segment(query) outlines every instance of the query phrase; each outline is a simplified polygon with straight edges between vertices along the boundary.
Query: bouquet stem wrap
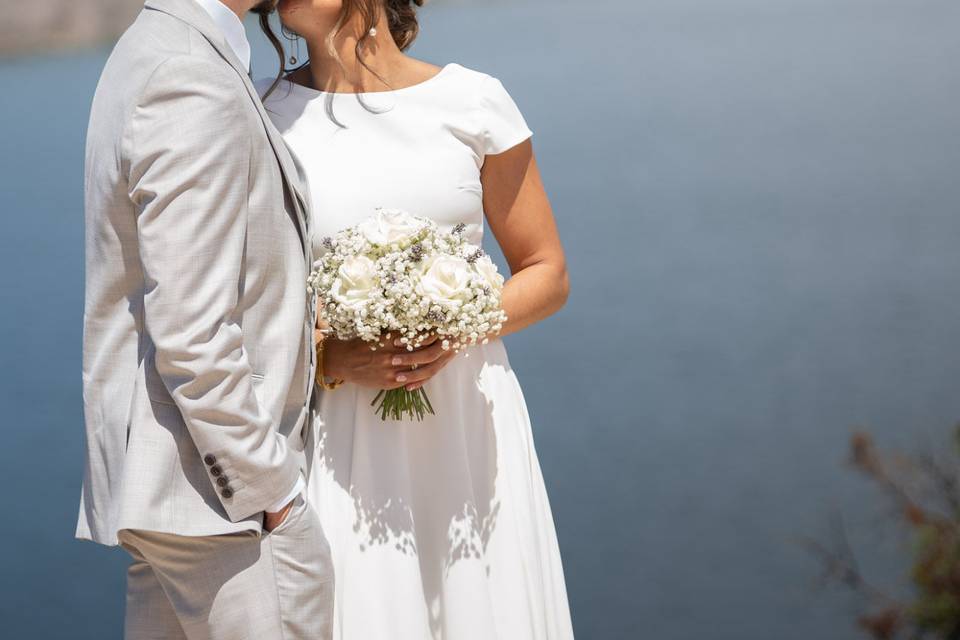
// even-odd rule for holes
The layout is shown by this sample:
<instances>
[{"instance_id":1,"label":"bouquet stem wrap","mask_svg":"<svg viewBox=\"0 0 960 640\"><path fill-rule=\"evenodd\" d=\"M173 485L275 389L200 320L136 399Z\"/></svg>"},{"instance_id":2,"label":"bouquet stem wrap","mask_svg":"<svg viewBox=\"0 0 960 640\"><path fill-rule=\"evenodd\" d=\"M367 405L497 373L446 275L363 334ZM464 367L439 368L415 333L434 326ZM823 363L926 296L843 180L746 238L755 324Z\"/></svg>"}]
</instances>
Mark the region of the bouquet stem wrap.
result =
<instances>
[{"instance_id":1,"label":"bouquet stem wrap","mask_svg":"<svg viewBox=\"0 0 960 640\"><path fill-rule=\"evenodd\" d=\"M376 407L376 411L384 421L390 419L398 421L408 417L422 421L426 414L436 415L425 391L422 387L412 391L404 388L389 390L381 390L370 405Z\"/></svg>"}]
</instances>

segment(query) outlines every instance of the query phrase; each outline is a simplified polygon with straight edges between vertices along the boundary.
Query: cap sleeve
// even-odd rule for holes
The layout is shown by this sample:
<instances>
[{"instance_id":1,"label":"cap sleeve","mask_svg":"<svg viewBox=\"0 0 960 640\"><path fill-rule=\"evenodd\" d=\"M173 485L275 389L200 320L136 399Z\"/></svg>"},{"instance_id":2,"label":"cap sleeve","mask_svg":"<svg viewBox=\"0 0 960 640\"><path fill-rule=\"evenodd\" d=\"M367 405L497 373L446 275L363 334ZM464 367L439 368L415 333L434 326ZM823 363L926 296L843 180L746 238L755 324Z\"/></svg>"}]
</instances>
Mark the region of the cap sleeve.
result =
<instances>
[{"instance_id":1,"label":"cap sleeve","mask_svg":"<svg viewBox=\"0 0 960 640\"><path fill-rule=\"evenodd\" d=\"M495 155L506 151L528 139L533 135L515 102L498 79L488 76L484 81L481 103L483 114L483 147L486 155Z\"/></svg>"}]
</instances>

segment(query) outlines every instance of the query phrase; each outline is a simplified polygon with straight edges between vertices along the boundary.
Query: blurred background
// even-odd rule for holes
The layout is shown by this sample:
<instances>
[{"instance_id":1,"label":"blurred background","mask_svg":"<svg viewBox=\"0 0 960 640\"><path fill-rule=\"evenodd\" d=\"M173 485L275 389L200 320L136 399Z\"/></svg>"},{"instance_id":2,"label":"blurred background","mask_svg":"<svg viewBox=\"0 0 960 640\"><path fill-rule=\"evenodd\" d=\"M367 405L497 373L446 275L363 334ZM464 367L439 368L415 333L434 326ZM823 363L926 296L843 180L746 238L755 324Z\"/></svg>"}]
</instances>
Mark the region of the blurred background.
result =
<instances>
[{"instance_id":1,"label":"blurred background","mask_svg":"<svg viewBox=\"0 0 960 640\"><path fill-rule=\"evenodd\" d=\"M811 549L810 539L855 550L858 574L893 595L902 624L920 587L910 582L917 528L897 521L889 500L848 464L851 433L866 428L884 449L947 454L960 409L960 4L954 0L436 0L421 11L423 30L413 54L435 63L455 61L500 77L526 114L569 255L573 292L569 307L549 321L509 340L511 359L525 389L561 542L575 627L580 639L842 640L867 637L857 618L882 606L851 590L850 573ZM139 10L139 0L0 0L0 209L5 223L0 238L0 400L4 408L0 471L5 543L0 554L0 617L4 638L121 638L126 554L72 540L82 472L81 349L83 262L82 160L89 104L112 41ZM251 21L255 77L275 74L276 60ZM822 579L825 559L840 581Z\"/></svg>"}]
</instances>

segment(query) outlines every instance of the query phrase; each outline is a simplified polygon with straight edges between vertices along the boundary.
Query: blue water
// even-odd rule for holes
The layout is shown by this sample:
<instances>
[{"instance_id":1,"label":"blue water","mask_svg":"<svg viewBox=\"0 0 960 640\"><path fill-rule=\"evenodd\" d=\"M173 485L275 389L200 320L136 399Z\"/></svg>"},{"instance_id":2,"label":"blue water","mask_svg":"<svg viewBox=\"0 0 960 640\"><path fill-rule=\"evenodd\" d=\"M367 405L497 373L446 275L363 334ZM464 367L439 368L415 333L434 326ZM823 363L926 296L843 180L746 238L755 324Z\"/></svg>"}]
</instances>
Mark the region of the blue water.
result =
<instances>
[{"instance_id":1,"label":"blue water","mask_svg":"<svg viewBox=\"0 0 960 640\"><path fill-rule=\"evenodd\" d=\"M858 638L853 622L861 603L838 589L815 590L818 566L792 543L795 535L826 535L829 513L842 509L871 579L896 589L903 574L904 537L877 532L886 521L883 501L844 466L846 441L853 427L869 426L887 446L935 447L960 415L960 175L960 38L960 5L950 0L592 0L515 0L489 3L436 2L427 9L417 55L435 62L457 61L501 77L528 117L570 258L572 301L560 315L509 341L513 363L525 387L557 523L578 637L589 640L794 640ZM107 50L0 60L0 201L4 224L0 247L3 444L0 465L6 543L0 555L0 616L4 638L120 638L125 554L72 540L81 468L80 338L82 306L82 149L88 104ZM264 76L273 69L268 49L258 42L255 67Z\"/></svg>"}]
</instances>

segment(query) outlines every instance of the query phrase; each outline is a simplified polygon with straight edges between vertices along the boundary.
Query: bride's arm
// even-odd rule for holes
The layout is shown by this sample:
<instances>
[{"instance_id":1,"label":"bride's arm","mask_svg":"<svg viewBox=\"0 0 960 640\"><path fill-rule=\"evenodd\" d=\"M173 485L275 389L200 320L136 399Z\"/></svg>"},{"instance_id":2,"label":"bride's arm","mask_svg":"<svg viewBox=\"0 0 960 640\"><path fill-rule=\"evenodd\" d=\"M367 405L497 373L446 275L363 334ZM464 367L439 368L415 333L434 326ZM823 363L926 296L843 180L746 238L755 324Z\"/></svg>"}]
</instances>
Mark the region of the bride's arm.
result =
<instances>
[{"instance_id":1,"label":"bride's arm","mask_svg":"<svg viewBox=\"0 0 960 640\"><path fill-rule=\"evenodd\" d=\"M569 287L565 258L549 201L542 184L530 141L526 141L502 154L487 156L481 176L484 190L484 207L489 225L504 253L513 275L507 282L503 292L502 305L509 318L500 335L515 333L557 312L566 303ZM446 366L455 355L452 351L444 351L437 340L410 354L397 344L372 352L364 342L330 340L325 348L328 354L324 356L326 374L372 388L392 389L402 387L412 390L420 387ZM409 370L415 363L419 368L414 371Z\"/></svg>"},{"instance_id":2,"label":"bride's arm","mask_svg":"<svg viewBox=\"0 0 960 640\"><path fill-rule=\"evenodd\" d=\"M502 305L509 318L499 336L515 333L557 312L566 302L569 292L569 284L565 257L550 204L540 177L531 142L528 140L507 151L486 157L481 176L484 194L484 209L488 223L508 262L512 275L504 287ZM400 353L394 356L402 369L416 363L422 367L414 371L403 371L405 387L412 390L420 387L442 369L453 356L452 352L443 352L437 343L413 353Z\"/></svg>"},{"instance_id":3,"label":"bride's arm","mask_svg":"<svg viewBox=\"0 0 960 640\"><path fill-rule=\"evenodd\" d=\"M486 158L481 175L484 194L484 208L490 228L503 251L512 273L504 288L502 305L509 318L500 335L515 333L559 311L568 299L569 283L564 253L550 203L541 180L531 142L528 140L505 152Z\"/></svg>"}]
</instances>

